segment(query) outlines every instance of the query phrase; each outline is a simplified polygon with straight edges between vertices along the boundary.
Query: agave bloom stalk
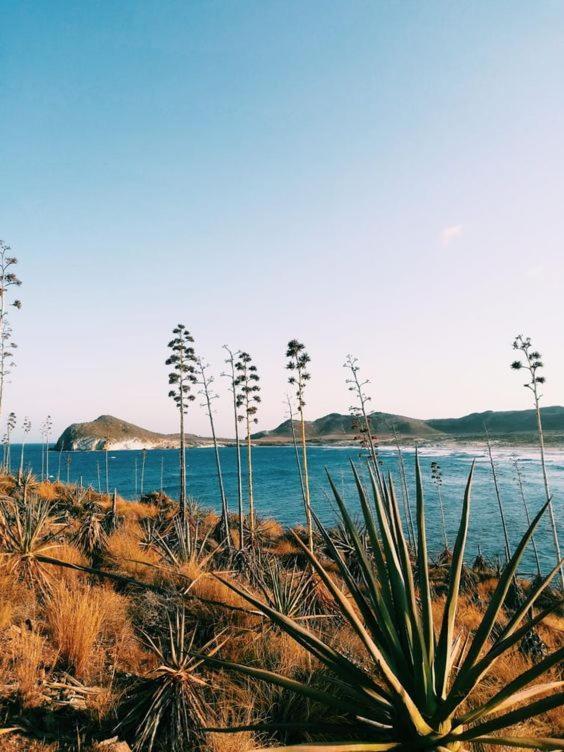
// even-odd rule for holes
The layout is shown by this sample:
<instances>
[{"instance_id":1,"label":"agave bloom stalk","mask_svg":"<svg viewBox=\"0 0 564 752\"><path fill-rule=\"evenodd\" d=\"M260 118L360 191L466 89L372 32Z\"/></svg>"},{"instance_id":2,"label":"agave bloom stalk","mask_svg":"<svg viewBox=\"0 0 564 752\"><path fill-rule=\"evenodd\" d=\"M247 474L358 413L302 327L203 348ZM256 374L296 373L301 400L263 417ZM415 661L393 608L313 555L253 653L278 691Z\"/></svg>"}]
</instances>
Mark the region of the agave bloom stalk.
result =
<instances>
[{"instance_id":1,"label":"agave bloom stalk","mask_svg":"<svg viewBox=\"0 0 564 752\"><path fill-rule=\"evenodd\" d=\"M545 377L538 374L544 366L540 353L533 349L531 338L519 335L514 339L513 349L522 352L525 361L516 360L512 362L511 369L519 371L524 368L529 374L529 379L523 386L530 390L533 396L541 461L541 464L545 494L549 507L550 520L556 558L559 562L561 558L559 539L552 501L552 494L550 488L546 464L544 437L540 406L542 395L539 391L539 386L545 383ZM564 568L560 566L560 577L561 589L564 589Z\"/></svg>"},{"instance_id":2,"label":"agave bloom stalk","mask_svg":"<svg viewBox=\"0 0 564 752\"><path fill-rule=\"evenodd\" d=\"M249 517L249 529L251 545L255 543L255 531L256 525L254 503L254 492L252 450L251 425L257 423L256 415L261 401L259 384L260 378L257 371L257 367L253 364L251 356L246 352L240 352L235 367L238 374L235 381L236 397L236 410L242 409L243 414L238 414L238 420L246 422L247 471Z\"/></svg>"},{"instance_id":3,"label":"agave bloom stalk","mask_svg":"<svg viewBox=\"0 0 564 752\"><path fill-rule=\"evenodd\" d=\"M446 528L445 514L442 493L442 472L439 463L434 460L431 464L431 477L437 491L441 515L442 529L445 547L445 551L449 551L449 546Z\"/></svg>"},{"instance_id":4,"label":"agave bloom stalk","mask_svg":"<svg viewBox=\"0 0 564 752\"><path fill-rule=\"evenodd\" d=\"M295 386L301 430L302 460L305 511L309 549L313 552L313 529L308 464L304 408L306 403L304 397L306 384L310 379L310 374L307 369L310 362L310 358L303 344L294 339L288 343L286 352L287 362L287 367L292 373L288 380L291 385Z\"/></svg>"},{"instance_id":5,"label":"agave bloom stalk","mask_svg":"<svg viewBox=\"0 0 564 752\"><path fill-rule=\"evenodd\" d=\"M352 540L361 575L355 578L324 526L315 518L328 553L345 586L340 586L318 557L296 536L296 541L339 607L340 613L364 649L364 660L355 663L335 645L233 583L223 581L309 652L335 676L335 690L321 688L262 668L211 658L209 664L289 689L334 711L338 721L329 725L312 717L307 725L295 723L294 728L306 727L309 737L317 732L332 741L306 744L308 752L415 752L464 752L468 744L503 745L541 750L561 750L564 739L514 737L505 729L564 704L564 682L555 678L533 683L564 660L564 648L558 649L511 681L486 701L473 694L471 704L464 703L500 658L516 645L529 630L562 604L563 600L528 618L538 599L558 570L558 566L540 583L532 585L524 602L501 627L498 620L523 553L547 507L547 502L537 514L502 572L476 631L466 637L455 629L470 513L473 467L467 481L460 522L450 565L448 590L438 632L434 630L423 489L420 467L416 457L416 496L417 542L416 563L412 563L401 524L399 508L392 485L382 483L371 470L372 500L354 469L355 480L370 547L368 552L341 496L331 478L330 483L342 520Z\"/></svg>"},{"instance_id":6,"label":"agave bloom stalk","mask_svg":"<svg viewBox=\"0 0 564 752\"><path fill-rule=\"evenodd\" d=\"M237 476L237 487L239 530L239 549L244 548L244 519L243 496L242 462L241 453L241 443L239 427L239 409L237 391L237 379L235 362L235 358L239 356L240 352L234 352L226 345L223 346L227 353L227 358L225 362L229 367L228 373L221 374L229 378L229 388L232 394L232 400L234 423Z\"/></svg>"},{"instance_id":7,"label":"agave bloom stalk","mask_svg":"<svg viewBox=\"0 0 564 752\"><path fill-rule=\"evenodd\" d=\"M209 364L205 363L201 358L197 358L198 383L201 387L200 393L204 399L203 407L205 408L208 416L214 449L214 452L222 513L222 534L225 540L227 547L231 548L231 539L229 525L229 513L227 497L225 490L218 443L216 433L213 407L212 402L220 397L211 389L214 382L214 377L208 373Z\"/></svg>"},{"instance_id":8,"label":"agave bloom stalk","mask_svg":"<svg viewBox=\"0 0 564 752\"><path fill-rule=\"evenodd\" d=\"M26 416L23 422L23 434L20 452L20 458L18 476L18 480L22 480L24 469L24 454L26 439L32 427L31 420Z\"/></svg>"},{"instance_id":9,"label":"agave bloom stalk","mask_svg":"<svg viewBox=\"0 0 564 752\"><path fill-rule=\"evenodd\" d=\"M304 479L301 464L299 453L295 427L294 422L293 408L290 396L286 394L286 399L288 407L290 424L296 464L299 478L302 497L305 507L306 503L306 497Z\"/></svg>"},{"instance_id":10,"label":"agave bloom stalk","mask_svg":"<svg viewBox=\"0 0 564 752\"><path fill-rule=\"evenodd\" d=\"M20 286L21 282L12 269L18 263L17 258L11 255L11 248L0 239L0 418L2 413L4 390L4 386L14 364L13 351L17 347L12 338L12 330L9 323L7 308L11 305L17 309L21 309L21 301L16 299L10 304L9 299L10 288Z\"/></svg>"},{"instance_id":11,"label":"agave bloom stalk","mask_svg":"<svg viewBox=\"0 0 564 752\"><path fill-rule=\"evenodd\" d=\"M525 493L522 475L519 463L517 459L514 459L514 465L518 487L523 505L526 519L528 525L531 525L531 519ZM539 556L535 538L533 535L531 541L533 547L537 570L538 577L541 578L542 574Z\"/></svg>"},{"instance_id":12,"label":"agave bloom stalk","mask_svg":"<svg viewBox=\"0 0 564 752\"><path fill-rule=\"evenodd\" d=\"M171 352L165 363L173 368L169 374L169 385L173 388L169 389L169 396L174 402L179 412L180 424L179 466L180 472L180 489L179 502L180 512L183 522L187 522L186 464L185 433L185 417L189 403L195 399L190 388L196 383L195 366L196 357L192 345L194 341L193 337L183 324L178 324L173 330L174 338L167 344Z\"/></svg>"},{"instance_id":13,"label":"agave bloom stalk","mask_svg":"<svg viewBox=\"0 0 564 752\"><path fill-rule=\"evenodd\" d=\"M346 359L344 367L349 370L351 374L351 378L346 380L349 390L355 394L359 404L350 408L352 414L362 419L363 426L362 431L365 437L366 443L369 449L370 457L374 468L376 468L378 461L376 448L370 420L367 410L367 403L372 399L364 391L365 386L369 384L369 380L361 381L359 375L360 367L358 363L358 359L349 354Z\"/></svg>"}]
</instances>

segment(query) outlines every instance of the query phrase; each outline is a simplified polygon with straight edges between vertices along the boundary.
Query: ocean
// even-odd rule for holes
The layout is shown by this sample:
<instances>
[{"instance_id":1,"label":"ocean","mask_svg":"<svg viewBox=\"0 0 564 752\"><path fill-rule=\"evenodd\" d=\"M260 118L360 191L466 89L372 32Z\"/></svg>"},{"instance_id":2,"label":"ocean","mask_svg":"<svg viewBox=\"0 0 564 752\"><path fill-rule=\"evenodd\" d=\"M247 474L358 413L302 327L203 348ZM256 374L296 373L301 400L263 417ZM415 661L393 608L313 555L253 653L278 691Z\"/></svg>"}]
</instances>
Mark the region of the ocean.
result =
<instances>
[{"instance_id":1,"label":"ocean","mask_svg":"<svg viewBox=\"0 0 564 752\"><path fill-rule=\"evenodd\" d=\"M479 552L492 560L504 559L503 534L490 464L484 447L442 448L437 446L420 448L420 459L425 486L426 515L430 553L436 555L442 550L444 542L437 486L431 480L431 462L437 462L440 466L447 538L452 548L458 526L465 484L472 461L477 461L472 496L472 508L467 549L469 561ZM285 525L293 525L304 521L303 505L293 446L269 447L260 446L253 449L255 505L258 516L275 518ZM517 479L514 461L518 461L526 500L532 515L543 504L544 493L538 452L532 448L493 448L500 492L508 526L511 547L515 546L526 527L526 519ZM359 455L359 447L311 446L308 451L312 504L321 521L331 525L338 519L327 478L329 472L354 514L359 510L350 462L354 462L365 476L366 458ZM105 452L59 452L49 451L49 477L83 484L102 491L106 489ZM214 452L211 447L187 449L187 493L201 504L217 510L220 506ZM108 487L127 499L138 498L141 488L142 451L122 451L108 452ZM174 450L151 450L146 452L143 492L161 489L173 498L178 496L178 452ZM564 510L564 450L548 450L548 467L556 519L561 526ZM237 511L236 451L234 447L221 447L220 455L230 510ZM553 567L554 549L547 513L535 537L543 570ZM383 470L392 474L400 502L402 494L397 450L385 446L378 451ZM25 447L25 466L40 477L44 463L41 445L31 444ZM412 449L403 450L410 506L414 508L414 453ZM535 572L535 560L530 545L519 570L525 574ZM11 462L13 469L19 465L20 445L12 445Z\"/></svg>"}]
</instances>

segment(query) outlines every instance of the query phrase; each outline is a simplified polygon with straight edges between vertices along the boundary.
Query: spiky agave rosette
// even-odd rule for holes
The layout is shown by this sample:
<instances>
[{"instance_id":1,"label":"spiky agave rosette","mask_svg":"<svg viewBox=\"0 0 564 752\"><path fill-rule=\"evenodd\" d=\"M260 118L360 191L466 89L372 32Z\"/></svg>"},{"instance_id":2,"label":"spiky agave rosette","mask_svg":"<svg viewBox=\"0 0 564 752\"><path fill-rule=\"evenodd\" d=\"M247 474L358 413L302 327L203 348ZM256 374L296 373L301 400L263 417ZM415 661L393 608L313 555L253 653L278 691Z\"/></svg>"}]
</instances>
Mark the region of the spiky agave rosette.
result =
<instances>
[{"instance_id":1,"label":"spiky agave rosette","mask_svg":"<svg viewBox=\"0 0 564 752\"><path fill-rule=\"evenodd\" d=\"M336 741L296 746L313 751L360 752L432 750L438 752L462 752L471 743L548 750L562 750L564 739L515 737L507 734L505 729L564 704L563 681L533 683L564 659L564 648L557 650L513 680L488 700L470 705L466 701L501 656L519 643L525 634L562 603L562 599L533 616L531 610L560 567L531 587L524 602L504 625L493 632L523 553L548 504L537 514L502 573L477 630L465 636L455 628L469 518L473 467L468 478L459 528L449 569L449 584L440 629L434 633L422 481L419 463L416 457L417 511L417 548L415 564L411 560L393 487L371 471L372 504L355 468L354 473L369 544L365 544L333 482L329 479L361 573L355 577L324 526L315 518L331 560L335 564L348 592L340 588L316 555L296 537L313 568L337 602L342 616L357 636L366 654L364 666L359 666L312 631L227 580L223 582L253 605L321 662L334 676L334 693L261 668L209 658L207 663L290 689L335 711L337 723L307 723L308 735L322 734ZM263 723L250 728L268 730Z\"/></svg>"}]
</instances>

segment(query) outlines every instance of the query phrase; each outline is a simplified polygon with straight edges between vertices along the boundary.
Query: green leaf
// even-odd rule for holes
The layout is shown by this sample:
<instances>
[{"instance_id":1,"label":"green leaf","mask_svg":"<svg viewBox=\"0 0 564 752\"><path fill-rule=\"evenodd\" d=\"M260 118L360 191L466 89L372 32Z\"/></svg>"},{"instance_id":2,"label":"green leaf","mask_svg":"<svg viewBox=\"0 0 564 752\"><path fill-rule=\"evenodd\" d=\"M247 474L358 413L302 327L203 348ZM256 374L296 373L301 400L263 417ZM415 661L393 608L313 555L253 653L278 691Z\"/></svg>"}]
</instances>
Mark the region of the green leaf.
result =
<instances>
[{"instance_id":1,"label":"green leaf","mask_svg":"<svg viewBox=\"0 0 564 752\"><path fill-rule=\"evenodd\" d=\"M554 694L522 708L517 709L496 718L463 731L457 738L461 740L474 740L479 736L489 735L492 732L498 731L561 706L564 702L564 692Z\"/></svg>"},{"instance_id":2,"label":"green leaf","mask_svg":"<svg viewBox=\"0 0 564 752\"><path fill-rule=\"evenodd\" d=\"M454 548L450 571L449 588L443 613L442 624L437 648L436 671L437 694L443 699L446 694L451 662L451 655L455 623L457 612L461 578L464 561L464 556L469 520L471 492L475 462L473 462L467 481L464 498L461 520Z\"/></svg>"}]
</instances>

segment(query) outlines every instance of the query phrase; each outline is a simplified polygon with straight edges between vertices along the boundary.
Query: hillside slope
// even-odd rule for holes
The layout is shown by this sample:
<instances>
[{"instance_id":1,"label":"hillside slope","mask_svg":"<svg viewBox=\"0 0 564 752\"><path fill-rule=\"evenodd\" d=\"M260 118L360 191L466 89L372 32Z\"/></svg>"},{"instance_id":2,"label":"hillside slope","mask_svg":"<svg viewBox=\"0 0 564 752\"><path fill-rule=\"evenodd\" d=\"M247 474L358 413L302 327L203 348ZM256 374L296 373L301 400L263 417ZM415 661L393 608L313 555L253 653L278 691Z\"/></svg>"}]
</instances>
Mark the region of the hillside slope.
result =
<instances>
[{"instance_id":1,"label":"hillside slope","mask_svg":"<svg viewBox=\"0 0 564 752\"><path fill-rule=\"evenodd\" d=\"M163 434L150 431L110 415L103 415L92 421L73 424L67 427L58 440L55 447L55 451L75 451L130 449L177 448L179 444L179 434ZM196 446L209 443L210 439L206 439L187 433L186 440L188 445Z\"/></svg>"},{"instance_id":2,"label":"hillside slope","mask_svg":"<svg viewBox=\"0 0 564 752\"><path fill-rule=\"evenodd\" d=\"M524 432L536 432L536 414L534 409L529 410L507 411L487 411L479 413L473 413L459 418L445 419L430 419L426 421L428 425L439 431L452 435L460 436L469 434L480 435L484 433L484 425L491 434L501 435ZM548 406L540 409L544 431L564 431L564 406Z\"/></svg>"},{"instance_id":3,"label":"hillside slope","mask_svg":"<svg viewBox=\"0 0 564 752\"><path fill-rule=\"evenodd\" d=\"M379 412L375 412L370 415L370 422L373 433L379 437L393 437L395 431L399 437L412 437L431 438L440 436L440 431L421 420L404 416ZM354 419L348 414L331 413L316 420L306 422L306 437L312 441L319 440L343 440L350 439L358 433ZM291 420L287 420L271 431L262 431L253 435L253 439L263 443L291 439ZM294 421L296 428L298 423Z\"/></svg>"}]
</instances>

